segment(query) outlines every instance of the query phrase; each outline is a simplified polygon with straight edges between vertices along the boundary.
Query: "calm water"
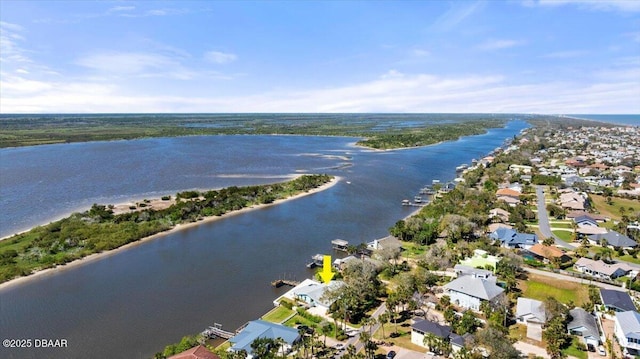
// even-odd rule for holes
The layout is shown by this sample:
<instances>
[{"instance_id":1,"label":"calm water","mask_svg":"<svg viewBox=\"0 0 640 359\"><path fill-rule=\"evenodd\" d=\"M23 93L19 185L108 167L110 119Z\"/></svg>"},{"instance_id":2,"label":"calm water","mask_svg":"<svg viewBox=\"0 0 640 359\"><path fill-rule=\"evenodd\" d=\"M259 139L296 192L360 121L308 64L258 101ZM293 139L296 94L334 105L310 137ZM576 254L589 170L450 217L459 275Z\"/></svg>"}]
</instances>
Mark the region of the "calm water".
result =
<instances>
[{"instance_id":1,"label":"calm water","mask_svg":"<svg viewBox=\"0 0 640 359\"><path fill-rule=\"evenodd\" d=\"M627 114L621 115L599 114L575 114L570 116L579 118L599 121L611 123L616 124L629 125L640 126L640 114Z\"/></svg>"},{"instance_id":2,"label":"calm water","mask_svg":"<svg viewBox=\"0 0 640 359\"><path fill-rule=\"evenodd\" d=\"M251 212L169 235L79 267L59 271L0 291L0 338L31 338L68 339L68 349L0 349L0 358L148 358L168 344L179 341L183 335L196 333L215 322L221 323L228 329L234 329L249 320L255 319L272 307L271 303L285 288L277 290L270 287L269 282L285 274L302 279L310 274L304 265L314 253L330 253L330 240L344 238L355 244L387 235L387 229L412 211L400 205L401 199L410 198L433 179L452 179L456 165L481 157L527 126L523 121L512 121L506 128L448 143L416 149L384 152L366 151L352 146L353 139L328 137L266 136L222 136L157 139L45 146L0 150L2 229L6 233L55 217L60 209L67 212L94 202L112 202L122 198L147 197L188 188L207 188L275 181L286 175L304 172L324 172L344 177L343 181L327 191L269 208Z\"/></svg>"}]
</instances>

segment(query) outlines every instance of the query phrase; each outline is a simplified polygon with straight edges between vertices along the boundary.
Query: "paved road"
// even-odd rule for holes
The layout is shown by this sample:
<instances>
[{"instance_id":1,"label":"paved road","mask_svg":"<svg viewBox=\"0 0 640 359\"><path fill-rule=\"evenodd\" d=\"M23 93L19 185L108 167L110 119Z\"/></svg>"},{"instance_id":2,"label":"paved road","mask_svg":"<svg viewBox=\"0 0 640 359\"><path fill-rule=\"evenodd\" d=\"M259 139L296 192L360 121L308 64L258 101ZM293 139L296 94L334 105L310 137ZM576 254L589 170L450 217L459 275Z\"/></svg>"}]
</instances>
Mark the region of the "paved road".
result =
<instances>
[{"instance_id":1,"label":"paved road","mask_svg":"<svg viewBox=\"0 0 640 359\"><path fill-rule=\"evenodd\" d=\"M539 230L543 237L543 239L550 237L554 239L556 245L563 247L567 249L572 250L576 249L576 247L562 240L553 234L551 230L544 196L543 187L539 185L536 188L537 199L538 215Z\"/></svg>"}]
</instances>

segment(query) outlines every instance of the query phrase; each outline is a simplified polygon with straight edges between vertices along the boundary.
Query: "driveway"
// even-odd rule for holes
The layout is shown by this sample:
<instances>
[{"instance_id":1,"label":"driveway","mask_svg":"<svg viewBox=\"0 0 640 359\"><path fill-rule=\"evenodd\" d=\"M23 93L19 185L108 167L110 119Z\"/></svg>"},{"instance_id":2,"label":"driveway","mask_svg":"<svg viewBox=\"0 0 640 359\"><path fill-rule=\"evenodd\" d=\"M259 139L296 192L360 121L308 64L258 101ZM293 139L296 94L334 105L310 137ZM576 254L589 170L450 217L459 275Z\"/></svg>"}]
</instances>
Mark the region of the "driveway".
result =
<instances>
[{"instance_id":1,"label":"driveway","mask_svg":"<svg viewBox=\"0 0 640 359\"><path fill-rule=\"evenodd\" d=\"M545 349L525 342L519 341L517 341L513 346L525 355L532 354L546 359L550 358Z\"/></svg>"},{"instance_id":2,"label":"driveway","mask_svg":"<svg viewBox=\"0 0 640 359\"><path fill-rule=\"evenodd\" d=\"M527 323L527 338L533 339L537 341L542 341L542 332L543 332L541 324L533 323Z\"/></svg>"}]
</instances>

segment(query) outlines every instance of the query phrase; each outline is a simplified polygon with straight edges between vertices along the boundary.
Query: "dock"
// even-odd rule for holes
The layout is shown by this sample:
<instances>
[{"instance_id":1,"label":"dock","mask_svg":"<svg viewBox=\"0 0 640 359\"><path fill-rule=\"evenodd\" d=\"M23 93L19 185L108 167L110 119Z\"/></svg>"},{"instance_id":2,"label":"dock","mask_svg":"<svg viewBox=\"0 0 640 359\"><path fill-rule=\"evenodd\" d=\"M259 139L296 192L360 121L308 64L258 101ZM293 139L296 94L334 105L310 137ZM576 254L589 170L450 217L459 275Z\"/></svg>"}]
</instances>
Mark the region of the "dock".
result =
<instances>
[{"instance_id":1,"label":"dock","mask_svg":"<svg viewBox=\"0 0 640 359\"><path fill-rule=\"evenodd\" d=\"M306 264L306 267L311 269L317 267L323 266L323 263L324 255L320 254L317 254L311 257L312 261Z\"/></svg>"},{"instance_id":2,"label":"dock","mask_svg":"<svg viewBox=\"0 0 640 359\"><path fill-rule=\"evenodd\" d=\"M300 282L299 281L283 279L279 279L272 281L271 284L274 287L278 288L284 285L286 285L294 287L300 284Z\"/></svg>"},{"instance_id":3,"label":"dock","mask_svg":"<svg viewBox=\"0 0 640 359\"><path fill-rule=\"evenodd\" d=\"M229 339L235 336L236 334L237 333L233 332L226 331L222 329L222 325L214 322L214 326L211 326L204 330L201 334L203 337L208 338L212 338L216 337L225 339Z\"/></svg>"},{"instance_id":4,"label":"dock","mask_svg":"<svg viewBox=\"0 0 640 359\"><path fill-rule=\"evenodd\" d=\"M336 239L331 241L332 247L335 250L339 251L348 252L349 242L345 240L340 239Z\"/></svg>"}]
</instances>

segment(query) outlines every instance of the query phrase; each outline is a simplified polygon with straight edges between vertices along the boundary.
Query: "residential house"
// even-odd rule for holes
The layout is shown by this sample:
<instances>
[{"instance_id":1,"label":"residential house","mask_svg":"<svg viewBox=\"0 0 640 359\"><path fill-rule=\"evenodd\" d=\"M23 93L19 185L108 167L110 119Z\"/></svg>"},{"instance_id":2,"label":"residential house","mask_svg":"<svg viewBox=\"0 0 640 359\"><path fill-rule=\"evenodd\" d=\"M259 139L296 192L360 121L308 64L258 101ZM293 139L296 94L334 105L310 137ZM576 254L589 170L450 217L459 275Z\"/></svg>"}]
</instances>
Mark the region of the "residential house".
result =
<instances>
[{"instance_id":1,"label":"residential house","mask_svg":"<svg viewBox=\"0 0 640 359\"><path fill-rule=\"evenodd\" d=\"M485 301L493 302L497 302L503 294L504 289L495 284L495 278L478 278L474 276L462 276L452 281L444 286L445 290L449 295L452 303L463 308L468 308L479 312L481 303Z\"/></svg>"},{"instance_id":2,"label":"residential house","mask_svg":"<svg viewBox=\"0 0 640 359\"><path fill-rule=\"evenodd\" d=\"M509 188L503 188L496 191L496 196L498 197L507 196L505 197L510 197L518 200L522 193L519 191Z\"/></svg>"},{"instance_id":3,"label":"residential house","mask_svg":"<svg viewBox=\"0 0 640 359\"><path fill-rule=\"evenodd\" d=\"M438 338L450 343L454 353L465 347L466 343L471 342L474 337L470 334L465 334L461 336L452 332L451 327L427 320L419 319L415 319L411 327L412 328L411 337L411 342L416 345L427 348L424 338L430 334L431 334Z\"/></svg>"},{"instance_id":4,"label":"residential house","mask_svg":"<svg viewBox=\"0 0 640 359\"><path fill-rule=\"evenodd\" d=\"M598 227L598 223L596 219L587 214L576 217L574 217L573 220L579 228L580 227L584 227L588 226L593 227Z\"/></svg>"},{"instance_id":5,"label":"residential house","mask_svg":"<svg viewBox=\"0 0 640 359\"><path fill-rule=\"evenodd\" d=\"M495 270L498 262L500 261L500 258L489 254L485 250L476 249L473 256L460 261L459 264L463 266L466 266L474 268L487 268L491 267Z\"/></svg>"},{"instance_id":6,"label":"residential house","mask_svg":"<svg viewBox=\"0 0 640 359\"><path fill-rule=\"evenodd\" d=\"M596 261L582 256L574 265L574 269L582 273L595 277L610 280L626 275L633 269L625 263L618 263L608 264L601 260Z\"/></svg>"},{"instance_id":7,"label":"residential house","mask_svg":"<svg viewBox=\"0 0 640 359\"><path fill-rule=\"evenodd\" d=\"M457 277L466 276L474 276L478 278L489 279L493 276L493 272L489 270L473 267L466 265L457 264L454 266L454 270L457 276Z\"/></svg>"},{"instance_id":8,"label":"residential house","mask_svg":"<svg viewBox=\"0 0 640 359\"><path fill-rule=\"evenodd\" d=\"M600 288L600 294L603 305L607 310L611 310L616 312L635 311L636 307L632 299L629 294L623 291L607 289Z\"/></svg>"},{"instance_id":9,"label":"residential house","mask_svg":"<svg viewBox=\"0 0 640 359\"><path fill-rule=\"evenodd\" d=\"M297 329L261 320L255 320L249 322L241 331L228 341L232 344L228 351L238 352L244 350L248 354L247 359L253 358L251 344L255 340L259 338L277 339L279 338L283 340L281 351L285 354L289 352L294 344L301 338L297 330Z\"/></svg>"},{"instance_id":10,"label":"residential house","mask_svg":"<svg viewBox=\"0 0 640 359\"><path fill-rule=\"evenodd\" d=\"M536 234L520 233L513 229L499 228L490 234L490 238L501 242L501 246L508 248L520 248L527 249L533 246L538 243L538 241Z\"/></svg>"},{"instance_id":11,"label":"residential house","mask_svg":"<svg viewBox=\"0 0 640 359\"><path fill-rule=\"evenodd\" d=\"M576 192L572 190L570 192L566 191L560 194L560 204L562 208L574 210L584 210L588 207L586 196L580 193Z\"/></svg>"},{"instance_id":12,"label":"residential house","mask_svg":"<svg viewBox=\"0 0 640 359\"><path fill-rule=\"evenodd\" d=\"M515 207L516 205L520 203L520 201L519 199L507 196L499 196L498 195L497 200L505 202L505 203L511 207Z\"/></svg>"},{"instance_id":13,"label":"residential house","mask_svg":"<svg viewBox=\"0 0 640 359\"><path fill-rule=\"evenodd\" d=\"M538 243L531 247L526 250L526 252L535 259L547 263L553 260L558 260L562 263L566 262L572 259L563 252L560 248L553 246L546 246L542 244Z\"/></svg>"},{"instance_id":14,"label":"residential house","mask_svg":"<svg viewBox=\"0 0 640 359\"><path fill-rule=\"evenodd\" d=\"M637 355L640 351L640 314L635 311L627 311L625 312L618 312L615 316L615 334L618 342L625 352L632 355Z\"/></svg>"},{"instance_id":15,"label":"residential house","mask_svg":"<svg viewBox=\"0 0 640 359\"><path fill-rule=\"evenodd\" d=\"M168 357L168 359L220 359L220 357L210 351L203 345L199 345L197 346L179 353L172 356Z\"/></svg>"},{"instance_id":16,"label":"residential house","mask_svg":"<svg viewBox=\"0 0 640 359\"><path fill-rule=\"evenodd\" d=\"M569 311L570 316L572 319L567 325L568 332L572 335L576 335L580 337L585 345L591 344L595 347L598 346L600 338L597 322L595 317L580 307L577 307Z\"/></svg>"},{"instance_id":17,"label":"residential house","mask_svg":"<svg viewBox=\"0 0 640 359\"><path fill-rule=\"evenodd\" d=\"M304 303L310 307L315 307L326 312L334 301L325 300L323 296L327 290L337 288L345 284L341 281L332 281L327 284L310 279L305 279L305 280L275 300L273 305L278 306L281 299L286 298L290 300L299 301Z\"/></svg>"},{"instance_id":18,"label":"residential house","mask_svg":"<svg viewBox=\"0 0 640 359\"><path fill-rule=\"evenodd\" d=\"M514 228L510 225L502 223L492 223L487 226L487 233L491 233L495 231L499 228L513 229L511 228Z\"/></svg>"},{"instance_id":19,"label":"residential house","mask_svg":"<svg viewBox=\"0 0 640 359\"><path fill-rule=\"evenodd\" d=\"M546 316L544 303L540 301L528 298L521 297L517 299L516 313L515 317L517 322L523 324L533 323L542 325L546 323Z\"/></svg>"},{"instance_id":20,"label":"residential house","mask_svg":"<svg viewBox=\"0 0 640 359\"><path fill-rule=\"evenodd\" d=\"M495 208L489 211L489 218L495 221L508 222L509 222L509 218L510 214L509 212L503 209L499 208Z\"/></svg>"},{"instance_id":21,"label":"residential house","mask_svg":"<svg viewBox=\"0 0 640 359\"><path fill-rule=\"evenodd\" d=\"M572 211L568 213L567 212L566 218L568 219L572 219L583 216L587 216L594 220L598 223L606 222L607 221L607 217L601 215L578 210L579 211Z\"/></svg>"},{"instance_id":22,"label":"residential house","mask_svg":"<svg viewBox=\"0 0 640 359\"><path fill-rule=\"evenodd\" d=\"M411 337L411 342L416 345L423 347L427 347L424 342L425 336L432 334L438 338L449 341L452 333L451 327L427 320L417 319L419 320L415 320L411 327L412 328Z\"/></svg>"},{"instance_id":23,"label":"residential house","mask_svg":"<svg viewBox=\"0 0 640 359\"><path fill-rule=\"evenodd\" d=\"M606 244L613 247L628 248L633 248L637 247L637 243L633 240L627 236L612 230L606 233L588 236L589 240L594 243L599 244L604 240Z\"/></svg>"}]
</instances>

